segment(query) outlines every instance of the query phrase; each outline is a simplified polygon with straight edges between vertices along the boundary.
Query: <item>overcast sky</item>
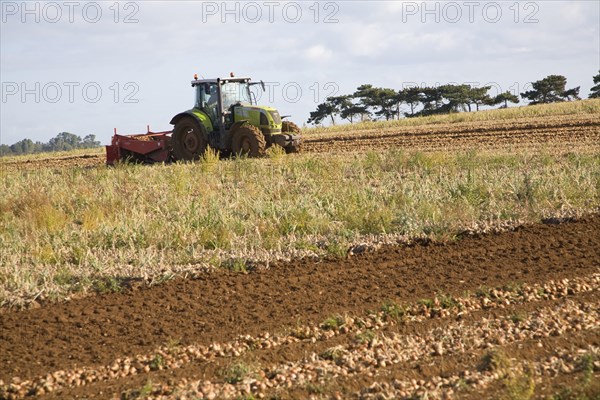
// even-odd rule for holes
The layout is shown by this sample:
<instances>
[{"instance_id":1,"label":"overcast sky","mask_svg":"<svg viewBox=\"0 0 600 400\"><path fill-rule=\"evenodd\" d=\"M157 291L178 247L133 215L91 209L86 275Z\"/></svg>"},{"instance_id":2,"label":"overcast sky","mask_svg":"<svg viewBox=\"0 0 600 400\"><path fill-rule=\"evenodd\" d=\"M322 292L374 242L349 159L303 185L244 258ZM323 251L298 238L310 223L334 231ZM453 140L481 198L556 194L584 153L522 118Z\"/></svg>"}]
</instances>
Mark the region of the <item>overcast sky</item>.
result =
<instances>
[{"instance_id":1,"label":"overcast sky","mask_svg":"<svg viewBox=\"0 0 600 400\"><path fill-rule=\"evenodd\" d=\"M102 143L108 143L114 127L122 133L144 133L147 123L154 131L171 129L170 117L193 106L193 93L190 83L195 72L206 78L236 74L267 82L267 92L258 99L261 104L273 105L301 126L318 104L331 94L347 94L363 83L399 89L408 84L429 85L459 83L494 86L492 94L501 91L523 92L528 83L556 73L568 77L568 87L581 86L581 95L586 98L600 67L600 6L598 1L486 1L422 2L380 1L232 2L170 1L26 2L1 0L0 67L2 85L0 143L11 144L24 138L46 141L64 130L82 136L94 133Z\"/></svg>"}]
</instances>

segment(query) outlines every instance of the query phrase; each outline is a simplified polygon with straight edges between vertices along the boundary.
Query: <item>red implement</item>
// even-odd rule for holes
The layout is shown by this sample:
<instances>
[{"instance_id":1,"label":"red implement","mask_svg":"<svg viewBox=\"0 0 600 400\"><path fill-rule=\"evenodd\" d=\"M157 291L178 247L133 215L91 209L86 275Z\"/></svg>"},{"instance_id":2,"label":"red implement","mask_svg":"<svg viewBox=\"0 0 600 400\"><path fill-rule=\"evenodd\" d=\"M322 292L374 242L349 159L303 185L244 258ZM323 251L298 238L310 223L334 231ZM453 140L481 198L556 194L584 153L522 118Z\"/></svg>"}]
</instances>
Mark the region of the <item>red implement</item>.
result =
<instances>
[{"instance_id":1,"label":"red implement","mask_svg":"<svg viewBox=\"0 0 600 400\"><path fill-rule=\"evenodd\" d=\"M106 146L107 159L106 161L107 165L113 165L118 161L129 161L146 163L163 162L170 161L170 144L172 131L156 132L151 132L148 127L147 134L123 135L117 134L116 129L110 145Z\"/></svg>"}]
</instances>

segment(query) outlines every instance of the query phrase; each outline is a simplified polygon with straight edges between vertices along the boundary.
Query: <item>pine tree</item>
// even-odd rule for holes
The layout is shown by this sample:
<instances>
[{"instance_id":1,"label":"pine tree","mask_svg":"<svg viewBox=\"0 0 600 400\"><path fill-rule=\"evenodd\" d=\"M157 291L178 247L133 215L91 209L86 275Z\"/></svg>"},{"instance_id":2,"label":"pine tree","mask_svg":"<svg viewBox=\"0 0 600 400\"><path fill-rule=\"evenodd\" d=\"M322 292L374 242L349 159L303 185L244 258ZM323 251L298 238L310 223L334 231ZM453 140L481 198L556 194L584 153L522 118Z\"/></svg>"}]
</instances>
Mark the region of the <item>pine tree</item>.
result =
<instances>
[{"instance_id":1,"label":"pine tree","mask_svg":"<svg viewBox=\"0 0 600 400\"><path fill-rule=\"evenodd\" d=\"M527 92L521 93L521 96L529 100L531 105L566 101L574 99L579 99L579 87L566 90L566 78L561 75L550 75L545 78L532 83L533 89Z\"/></svg>"},{"instance_id":2,"label":"pine tree","mask_svg":"<svg viewBox=\"0 0 600 400\"><path fill-rule=\"evenodd\" d=\"M593 79L595 86L592 87L590 93L589 98L600 98L600 70L598 74L599 75L594 76Z\"/></svg>"},{"instance_id":3,"label":"pine tree","mask_svg":"<svg viewBox=\"0 0 600 400\"><path fill-rule=\"evenodd\" d=\"M519 97L508 91L505 92L501 93L495 97L490 101L489 105L495 105L503 103L503 105L499 108L507 108L508 106L508 102L515 103L519 103Z\"/></svg>"}]
</instances>

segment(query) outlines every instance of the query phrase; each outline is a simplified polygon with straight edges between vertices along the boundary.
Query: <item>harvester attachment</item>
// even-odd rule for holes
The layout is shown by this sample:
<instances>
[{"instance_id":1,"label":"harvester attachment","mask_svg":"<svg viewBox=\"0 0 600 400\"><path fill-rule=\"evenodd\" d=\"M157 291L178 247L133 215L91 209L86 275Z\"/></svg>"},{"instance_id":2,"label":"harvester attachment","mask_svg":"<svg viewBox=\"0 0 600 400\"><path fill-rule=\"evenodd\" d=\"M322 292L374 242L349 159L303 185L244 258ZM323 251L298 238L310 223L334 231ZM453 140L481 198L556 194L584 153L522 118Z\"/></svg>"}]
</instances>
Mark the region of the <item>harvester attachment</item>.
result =
<instances>
[{"instance_id":1,"label":"harvester attachment","mask_svg":"<svg viewBox=\"0 0 600 400\"><path fill-rule=\"evenodd\" d=\"M110 145L106 145L107 161L107 165L113 165L119 161L126 161L144 163L166 162L171 161L171 137L172 131L156 132L150 132L149 128L147 134L125 135L121 135L117 134L116 129Z\"/></svg>"}]
</instances>

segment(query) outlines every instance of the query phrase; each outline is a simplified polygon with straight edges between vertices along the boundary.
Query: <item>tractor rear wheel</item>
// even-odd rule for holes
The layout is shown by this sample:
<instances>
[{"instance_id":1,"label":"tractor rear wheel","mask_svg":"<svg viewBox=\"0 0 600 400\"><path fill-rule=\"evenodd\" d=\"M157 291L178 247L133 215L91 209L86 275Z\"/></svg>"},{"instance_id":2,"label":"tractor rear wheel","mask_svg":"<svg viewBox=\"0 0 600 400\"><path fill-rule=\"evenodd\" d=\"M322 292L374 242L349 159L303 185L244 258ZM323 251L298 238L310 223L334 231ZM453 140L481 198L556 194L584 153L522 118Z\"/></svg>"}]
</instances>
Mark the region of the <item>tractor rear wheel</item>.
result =
<instances>
[{"instance_id":1,"label":"tractor rear wheel","mask_svg":"<svg viewBox=\"0 0 600 400\"><path fill-rule=\"evenodd\" d=\"M189 161L198 160L205 152L208 144L203 131L197 122L190 118L183 118L175 124L171 140L173 157L174 157L175 161Z\"/></svg>"},{"instance_id":2,"label":"tractor rear wheel","mask_svg":"<svg viewBox=\"0 0 600 400\"><path fill-rule=\"evenodd\" d=\"M300 134L301 131L297 124L293 122L289 121L282 121L282 133ZM284 148L286 152L286 153L290 154L291 153L299 153L301 150L301 144L299 144L294 146L294 145L287 146Z\"/></svg>"},{"instance_id":3,"label":"tractor rear wheel","mask_svg":"<svg viewBox=\"0 0 600 400\"><path fill-rule=\"evenodd\" d=\"M265 155L266 141L264 136L260 130L252 125L248 124L245 124L235 130L232 140L232 152L239 155L246 155L249 157L261 157Z\"/></svg>"}]
</instances>

